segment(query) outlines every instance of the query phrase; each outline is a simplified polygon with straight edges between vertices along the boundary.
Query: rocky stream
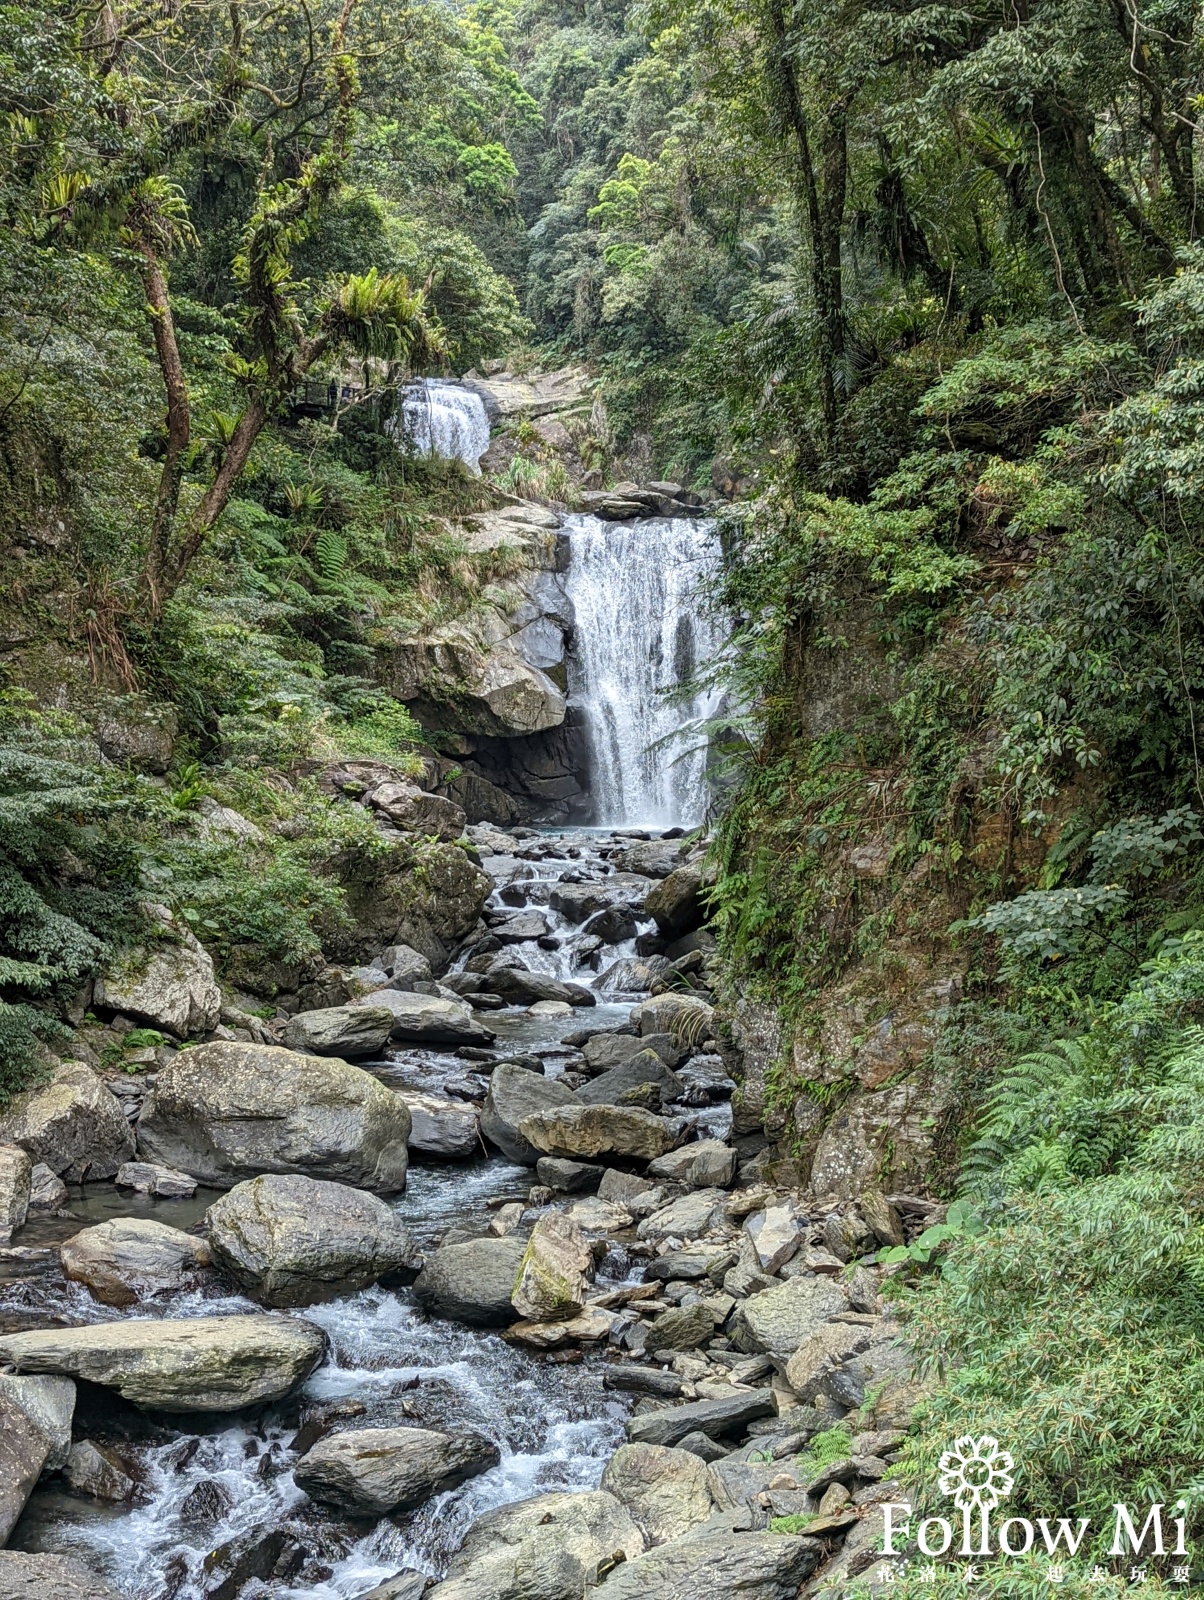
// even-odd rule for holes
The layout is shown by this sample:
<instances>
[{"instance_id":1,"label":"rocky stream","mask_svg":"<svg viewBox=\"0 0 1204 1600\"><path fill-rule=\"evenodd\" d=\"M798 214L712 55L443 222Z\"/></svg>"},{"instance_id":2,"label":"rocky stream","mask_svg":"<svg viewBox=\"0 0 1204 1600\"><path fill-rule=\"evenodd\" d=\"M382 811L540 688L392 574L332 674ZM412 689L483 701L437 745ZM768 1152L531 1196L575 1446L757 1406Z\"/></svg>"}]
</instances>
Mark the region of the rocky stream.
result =
<instances>
[{"instance_id":1,"label":"rocky stream","mask_svg":"<svg viewBox=\"0 0 1204 1600\"><path fill-rule=\"evenodd\" d=\"M216 1011L138 1077L114 1074L83 1050L0 1116L0 1214L11 1240L0 1252L0 1578L0 1600L552 1600L695 1600L697 1593L788 1600L881 1567L882 1504L898 1492L890 1469L917 1393L875 1262L878 1246L913 1236L940 1209L918 1196L869 1194L856 1204L782 1186L758 1115L739 1100L744 1061L715 999L715 944L705 925L705 749L667 750L672 730L718 710L703 687L675 705L660 692L688 679L718 640L691 597L714 540L699 518L603 520L576 518L566 586L577 615L568 689L583 710L593 758L594 824L572 828L468 826L460 842L492 884L480 920L443 967L396 940L347 975L347 1003L281 1010L274 1020Z\"/></svg>"}]
</instances>

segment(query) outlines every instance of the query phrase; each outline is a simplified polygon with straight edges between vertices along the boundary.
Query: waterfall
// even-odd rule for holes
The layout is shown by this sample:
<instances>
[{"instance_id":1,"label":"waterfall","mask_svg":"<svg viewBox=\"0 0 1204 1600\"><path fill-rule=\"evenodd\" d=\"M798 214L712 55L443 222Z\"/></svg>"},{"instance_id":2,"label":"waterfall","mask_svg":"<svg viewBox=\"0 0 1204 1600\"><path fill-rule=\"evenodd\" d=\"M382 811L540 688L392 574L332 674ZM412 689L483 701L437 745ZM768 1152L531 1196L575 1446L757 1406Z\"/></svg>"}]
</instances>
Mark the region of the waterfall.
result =
<instances>
[{"instance_id":1,"label":"waterfall","mask_svg":"<svg viewBox=\"0 0 1204 1600\"><path fill-rule=\"evenodd\" d=\"M490 424L480 395L452 381L427 377L407 385L401 392L399 412L402 432L417 454L462 460L475 473L479 473L479 459L488 447L490 440Z\"/></svg>"},{"instance_id":2,"label":"waterfall","mask_svg":"<svg viewBox=\"0 0 1204 1600\"><path fill-rule=\"evenodd\" d=\"M717 714L722 696L716 690L695 695L684 704L664 694L685 682L719 647L722 638L716 622L703 611L700 588L719 558L714 522L701 518L644 518L618 523L578 514L566 519L572 547L566 585L575 610L575 643L570 690L584 715L590 748L594 822L607 825L696 826L704 820L707 799L705 750L700 734L683 731L693 721Z\"/></svg>"}]
</instances>

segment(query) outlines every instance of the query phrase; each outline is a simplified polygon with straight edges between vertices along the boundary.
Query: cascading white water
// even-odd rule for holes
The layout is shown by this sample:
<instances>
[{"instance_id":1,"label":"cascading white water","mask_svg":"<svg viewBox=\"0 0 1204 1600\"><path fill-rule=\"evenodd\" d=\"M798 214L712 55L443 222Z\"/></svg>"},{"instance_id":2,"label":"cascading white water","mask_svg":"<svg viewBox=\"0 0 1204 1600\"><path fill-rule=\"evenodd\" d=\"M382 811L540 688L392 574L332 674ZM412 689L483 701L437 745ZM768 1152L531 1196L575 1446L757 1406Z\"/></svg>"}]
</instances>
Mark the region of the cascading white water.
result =
<instances>
[{"instance_id":1,"label":"cascading white water","mask_svg":"<svg viewBox=\"0 0 1204 1600\"><path fill-rule=\"evenodd\" d=\"M479 473L479 459L490 443L490 425L480 394L449 380L426 378L409 383L402 392L399 406L401 427L406 438L419 454L463 461L475 473Z\"/></svg>"},{"instance_id":2,"label":"cascading white water","mask_svg":"<svg viewBox=\"0 0 1204 1600\"><path fill-rule=\"evenodd\" d=\"M572 547L566 585L575 610L575 643L571 689L584 714L590 749L594 822L604 825L695 826L704 820L707 799L705 740L689 726L718 713L722 696L711 689L683 701L669 692L686 683L723 642L717 622L703 606L701 589L720 557L714 522L704 518L645 518L615 523L580 514L566 519Z\"/></svg>"}]
</instances>

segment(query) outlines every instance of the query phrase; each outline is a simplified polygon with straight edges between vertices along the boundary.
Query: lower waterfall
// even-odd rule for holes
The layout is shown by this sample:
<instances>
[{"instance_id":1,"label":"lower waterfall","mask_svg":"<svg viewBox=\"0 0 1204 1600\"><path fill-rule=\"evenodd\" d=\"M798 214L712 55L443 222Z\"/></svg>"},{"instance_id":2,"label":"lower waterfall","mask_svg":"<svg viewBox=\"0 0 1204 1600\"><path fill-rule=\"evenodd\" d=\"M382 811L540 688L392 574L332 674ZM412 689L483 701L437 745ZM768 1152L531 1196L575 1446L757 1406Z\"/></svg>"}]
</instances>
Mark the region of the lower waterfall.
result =
<instances>
[{"instance_id":1,"label":"lower waterfall","mask_svg":"<svg viewBox=\"0 0 1204 1600\"><path fill-rule=\"evenodd\" d=\"M707 804L705 736L690 726L719 712L722 695L712 688L683 698L674 694L718 649L723 639L719 624L706 610L702 589L720 559L714 521L703 518L643 518L625 522L603 521L587 514L566 518L571 550L567 587L575 612L575 639L569 691L583 714L589 744L593 823L608 826L694 827L704 821Z\"/></svg>"}]
</instances>

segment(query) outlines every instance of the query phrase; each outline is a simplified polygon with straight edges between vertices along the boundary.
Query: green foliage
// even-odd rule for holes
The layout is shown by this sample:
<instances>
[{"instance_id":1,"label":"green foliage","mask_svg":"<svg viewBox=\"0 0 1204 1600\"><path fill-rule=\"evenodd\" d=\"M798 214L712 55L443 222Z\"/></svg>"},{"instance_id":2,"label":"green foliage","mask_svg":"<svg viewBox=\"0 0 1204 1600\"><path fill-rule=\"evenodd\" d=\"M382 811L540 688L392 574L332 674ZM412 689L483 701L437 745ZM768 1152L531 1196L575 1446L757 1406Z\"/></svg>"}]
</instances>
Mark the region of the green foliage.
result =
<instances>
[{"instance_id":1,"label":"green foliage","mask_svg":"<svg viewBox=\"0 0 1204 1600\"><path fill-rule=\"evenodd\" d=\"M975 1236L984 1230L984 1222L966 1202L959 1200L950 1205L944 1222L929 1226L914 1240L907 1244L883 1248L878 1255L879 1262L884 1265L904 1264L924 1267L934 1264L934 1257L942 1258L939 1263L944 1270L944 1257L952 1245L960 1239Z\"/></svg>"}]
</instances>

